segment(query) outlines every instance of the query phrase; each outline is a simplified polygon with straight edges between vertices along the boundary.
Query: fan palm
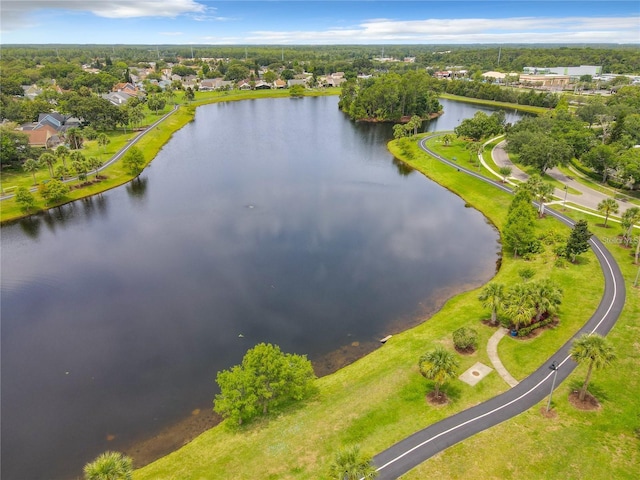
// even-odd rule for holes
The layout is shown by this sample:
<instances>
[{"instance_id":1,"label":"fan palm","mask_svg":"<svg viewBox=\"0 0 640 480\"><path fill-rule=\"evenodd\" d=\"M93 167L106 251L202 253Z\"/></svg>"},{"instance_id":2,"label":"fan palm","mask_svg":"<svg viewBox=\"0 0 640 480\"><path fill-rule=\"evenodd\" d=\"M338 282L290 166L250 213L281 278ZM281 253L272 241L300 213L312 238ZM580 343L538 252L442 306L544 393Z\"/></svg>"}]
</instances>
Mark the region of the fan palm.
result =
<instances>
[{"instance_id":1,"label":"fan palm","mask_svg":"<svg viewBox=\"0 0 640 480\"><path fill-rule=\"evenodd\" d=\"M349 480L372 479L376 477L378 473L372 464L370 459L360 453L359 446L356 445L342 449L337 452L336 456L330 468L330 478L337 480Z\"/></svg>"},{"instance_id":2,"label":"fan palm","mask_svg":"<svg viewBox=\"0 0 640 480\"><path fill-rule=\"evenodd\" d=\"M421 374L426 378L435 382L435 396L437 399L440 395L440 388L448 379L452 378L456 375L459 364L454 354L440 346L422 356L419 361L419 369Z\"/></svg>"},{"instance_id":3,"label":"fan palm","mask_svg":"<svg viewBox=\"0 0 640 480\"><path fill-rule=\"evenodd\" d=\"M483 302L482 306L491 310L491 323L495 325L497 324L497 312L499 308L501 308L504 298L504 285L495 282L491 282L484 287L479 296L479 300Z\"/></svg>"},{"instance_id":4,"label":"fan palm","mask_svg":"<svg viewBox=\"0 0 640 480\"><path fill-rule=\"evenodd\" d=\"M585 397L593 369L602 369L609 365L615 360L616 356L613 348L606 338L596 334L584 334L573 342L570 352L571 358L579 364L588 363L588 368L586 377L579 394L579 398L582 402Z\"/></svg>"},{"instance_id":5,"label":"fan palm","mask_svg":"<svg viewBox=\"0 0 640 480\"><path fill-rule=\"evenodd\" d=\"M609 215L618 213L619 209L618 203L612 198L608 198L603 200L597 205L598 211L605 215L604 227L606 228L607 223Z\"/></svg>"}]
</instances>

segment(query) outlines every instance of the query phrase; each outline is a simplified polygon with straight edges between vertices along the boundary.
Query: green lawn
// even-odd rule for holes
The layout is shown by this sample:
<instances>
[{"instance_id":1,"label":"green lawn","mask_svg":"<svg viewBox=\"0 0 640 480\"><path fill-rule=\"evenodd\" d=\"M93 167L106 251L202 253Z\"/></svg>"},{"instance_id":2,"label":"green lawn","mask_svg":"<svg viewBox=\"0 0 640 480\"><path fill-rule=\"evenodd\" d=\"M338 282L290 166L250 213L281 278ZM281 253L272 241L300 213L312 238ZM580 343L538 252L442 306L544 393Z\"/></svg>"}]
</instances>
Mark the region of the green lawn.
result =
<instances>
[{"instance_id":1,"label":"green lawn","mask_svg":"<svg viewBox=\"0 0 640 480\"><path fill-rule=\"evenodd\" d=\"M640 380L638 373L640 366L640 290L632 286L638 267L633 265L629 250L616 245L608 245L617 259L627 281L627 301L622 316L608 336L617 351L618 359L610 369L595 372L590 387L601 403L601 410L585 413L572 407L567 400L570 391L579 387L586 373L586 367L580 366L554 393L552 406L557 416L547 419L540 414L540 409L546 405L544 401L538 406L504 423L492 428L446 450L401 478L408 480L418 480L428 476L457 479L513 479L530 478L623 480L637 478L640 470ZM590 224L590 228L601 238L616 236L618 228L604 229ZM503 341L500 345L501 357L512 347ZM588 216L569 211L569 215L577 219L590 220ZM512 357L506 367L514 370Z\"/></svg>"},{"instance_id":2,"label":"green lawn","mask_svg":"<svg viewBox=\"0 0 640 480\"><path fill-rule=\"evenodd\" d=\"M335 452L344 445L358 443L366 453L374 454L421 428L504 391L508 386L493 372L474 388L458 380L451 381L444 389L453 401L445 407L434 408L424 402L430 384L422 378L417 369L417 360L425 351L440 343L452 349L451 332L461 326L472 326L479 331L480 347L475 354L461 357L461 372L477 361L489 364L485 349L487 340L495 330L482 324L480 320L488 316L477 299L479 289L456 296L450 300L429 320L408 331L394 336L388 343L369 355L331 375L318 380L319 394L305 403L235 431L222 424L208 431L181 449L135 472L134 479L191 479L214 478L253 479L295 479L326 478L327 468ZM520 362L515 366L506 351L506 366L519 375L540 365L540 358L570 338L572 330L584 322L596 307L603 288L602 276L597 273L595 257L589 252L584 261L561 270L556 268L547 254L532 262L505 257L495 280L508 284L519 281L518 271L526 265L536 268L536 278L551 276L563 286L565 297L560 314L562 326L554 331L547 331L530 341L507 339L515 345L510 349ZM412 146L410 164L446 187L460 194L464 200L482 210L494 224L502 227L511 196L440 163ZM455 472L462 469L472 471L491 457L505 458L490 440L485 447L493 449L490 454L460 458L461 465L445 462L439 472L441 478L455 478ZM550 228L568 235L568 229L551 218L538 223L539 230ZM414 478L425 478L433 474L433 463L437 458L423 465ZM526 470L526 461L518 472L521 478L537 478L536 469ZM623 446L620 457L630 454L634 445ZM394 155L401 156L393 141L389 146ZM538 455L536 448L523 454Z\"/></svg>"},{"instance_id":3,"label":"green lawn","mask_svg":"<svg viewBox=\"0 0 640 480\"><path fill-rule=\"evenodd\" d=\"M447 99L469 103L500 107L501 108L508 108L530 113L538 114L542 114L551 110L543 107L516 104L512 103L466 97L445 93L441 93L439 98Z\"/></svg>"}]
</instances>

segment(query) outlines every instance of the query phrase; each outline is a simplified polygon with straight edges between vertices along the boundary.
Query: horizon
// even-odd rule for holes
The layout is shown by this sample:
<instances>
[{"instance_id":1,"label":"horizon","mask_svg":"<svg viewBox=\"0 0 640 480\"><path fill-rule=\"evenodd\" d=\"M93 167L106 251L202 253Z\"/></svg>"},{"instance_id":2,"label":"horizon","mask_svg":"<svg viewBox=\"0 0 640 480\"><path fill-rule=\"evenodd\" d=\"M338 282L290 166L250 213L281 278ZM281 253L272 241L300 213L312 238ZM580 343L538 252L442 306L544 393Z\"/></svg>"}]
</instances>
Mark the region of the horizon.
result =
<instances>
[{"instance_id":1,"label":"horizon","mask_svg":"<svg viewBox=\"0 0 640 480\"><path fill-rule=\"evenodd\" d=\"M471 45L568 45L637 45L640 41L640 2L624 0L610 2L565 0L556 2L459 0L420 1L328 0L307 2L298 0L279 1L144 0L134 2L123 0L3 0L0 4L2 45L120 45L253 46L430 45L466 46Z\"/></svg>"}]
</instances>

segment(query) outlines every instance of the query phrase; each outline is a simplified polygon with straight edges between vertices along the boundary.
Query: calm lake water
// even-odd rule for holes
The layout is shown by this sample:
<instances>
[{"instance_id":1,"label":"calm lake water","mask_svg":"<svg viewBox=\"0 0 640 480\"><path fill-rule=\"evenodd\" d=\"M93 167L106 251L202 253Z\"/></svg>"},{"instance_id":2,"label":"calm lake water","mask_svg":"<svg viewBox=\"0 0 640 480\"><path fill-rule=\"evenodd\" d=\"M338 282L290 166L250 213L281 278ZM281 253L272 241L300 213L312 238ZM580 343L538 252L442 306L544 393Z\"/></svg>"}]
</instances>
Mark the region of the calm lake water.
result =
<instances>
[{"instance_id":1,"label":"calm lake water","mask_svg":"<svg viewBox=\"0 0 640 480\"><path fill-rule=\"evenodd\" d=\"M384 145L391 137L391 125L354 124L337 110L337 97L270 99L211 105L199 108L194 122L177 132L138 181L86 201L80 201L2 229L2 323L1 328L2 480L30 480L80 477L82 465L104 450L120 448L152 435L198 408L211 409L216 372L239 362L246 350L259 342L273 342L288 352L308 354L321 371L329 353L374 345L379 338L411 325L445 293L482 284L493 275L499 247L497 233L477 211L466 207L461 199L421 175L398 167ZM429 130L451 129L479 109L473 105L444 101L445 115L425 126ZM517 121L517 114L509 113L508 121Z\"/></svg>"}]
</instances>

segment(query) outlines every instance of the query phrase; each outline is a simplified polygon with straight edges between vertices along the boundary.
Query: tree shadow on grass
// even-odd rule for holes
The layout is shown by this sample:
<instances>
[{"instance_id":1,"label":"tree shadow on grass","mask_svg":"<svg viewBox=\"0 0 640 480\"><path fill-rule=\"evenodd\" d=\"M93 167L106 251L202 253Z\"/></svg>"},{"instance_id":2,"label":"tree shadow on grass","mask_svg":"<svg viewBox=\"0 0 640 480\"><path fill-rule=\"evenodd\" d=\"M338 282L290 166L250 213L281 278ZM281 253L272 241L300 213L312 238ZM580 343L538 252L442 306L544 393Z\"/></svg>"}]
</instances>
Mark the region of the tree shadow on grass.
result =
<instances>
[{"instance_id":1,"label":"tree shadow on grass","mask_svg":"<svg viewBox=\"0 0 640 480\"><path fill-rule=\"evenodd\" d=\"M606 390L605 390L596 382L592 380L588 386L587 392L601 402L609 400L609 396ZM582 387L584 379L575 379L570 382L569 385L571 391L579 391Z\"/></svg>"}]
</instances>

